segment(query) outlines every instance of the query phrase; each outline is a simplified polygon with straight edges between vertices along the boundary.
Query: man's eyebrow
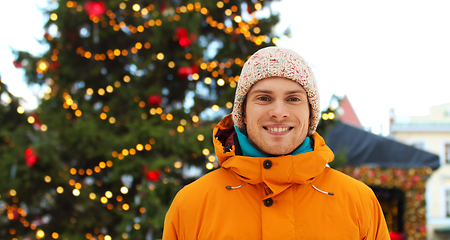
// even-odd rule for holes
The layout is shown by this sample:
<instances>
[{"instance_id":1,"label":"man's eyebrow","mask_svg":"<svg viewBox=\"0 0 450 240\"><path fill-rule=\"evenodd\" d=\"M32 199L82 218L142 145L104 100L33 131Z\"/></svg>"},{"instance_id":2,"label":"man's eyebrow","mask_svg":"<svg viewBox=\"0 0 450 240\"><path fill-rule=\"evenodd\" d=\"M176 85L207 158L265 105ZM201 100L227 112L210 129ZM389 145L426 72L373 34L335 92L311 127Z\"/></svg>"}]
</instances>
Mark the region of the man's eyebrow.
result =
<instances>
[{"instance_id":1,"label":"man's eyebrow","mask_svg":"<svg viewBox=\"0 0 450 240\"><path fill-rule=\"evenodd\" d=\"M270 94L274 92L270 90L259 89L255 89L253 90L249 90L251 91L247 94L256 93L263 93ZM303 90L291 90L293 91L288 91L284 93L287 94L298 94L296 93L305 94L306 96L306 92L305 90L301 91Z\"/></svg>"},{"instance_id":2,"label":"man's eyebrow","mask_svg":"<svg viewBox=\"0 0 450 240\"><path fill-rule=\"evenodd\" d=\"M265 93L269 94L273 92L270 90L256 89L252 90L250 90L249 94L252 93Z\"/></svg>"},{"instance_id":3,"label":"man's eyebrow","mask_svg":"<svg viewBox=\"0 0 450 240\"><path fill-rule=\"evenodd\" d=\"M306 96L306 91L305 90L301 91L303 90L292 90L294 91L289 91L285 93L288 94L298 94L296 93L305 94Z\"/></svg>"}]
</instances>

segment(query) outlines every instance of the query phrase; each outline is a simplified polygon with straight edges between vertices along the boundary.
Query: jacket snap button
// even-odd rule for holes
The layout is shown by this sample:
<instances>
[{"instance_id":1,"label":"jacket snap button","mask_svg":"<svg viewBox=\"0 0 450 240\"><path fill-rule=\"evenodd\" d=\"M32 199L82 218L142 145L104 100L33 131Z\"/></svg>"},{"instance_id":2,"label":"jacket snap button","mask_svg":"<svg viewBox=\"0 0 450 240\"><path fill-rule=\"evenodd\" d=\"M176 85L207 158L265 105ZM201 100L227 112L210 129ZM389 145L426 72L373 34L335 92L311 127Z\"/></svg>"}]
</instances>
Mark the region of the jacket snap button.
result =
<instances>
[{"instance_id":1,"label":"jacket snap button","mask_svg":"<svg viewBox=\"0 0 450 240\"><path fill-rule=\"evenodd\" d=\"M273 201L272 198L269 198L264 200L264 205L267 207L269 207L273 205Z\"/></svg>"},{"instance_id":2,"label":"jacket snap button","mask_svg":"<svg viewBox=\"0 0 450 240\"><path fill-rule=\"evenodd\" d=\"M272 162L269 160L265 160L263 163L263 167L266 169L270 169L272 166Z\"/></svg>"}]
</instances>

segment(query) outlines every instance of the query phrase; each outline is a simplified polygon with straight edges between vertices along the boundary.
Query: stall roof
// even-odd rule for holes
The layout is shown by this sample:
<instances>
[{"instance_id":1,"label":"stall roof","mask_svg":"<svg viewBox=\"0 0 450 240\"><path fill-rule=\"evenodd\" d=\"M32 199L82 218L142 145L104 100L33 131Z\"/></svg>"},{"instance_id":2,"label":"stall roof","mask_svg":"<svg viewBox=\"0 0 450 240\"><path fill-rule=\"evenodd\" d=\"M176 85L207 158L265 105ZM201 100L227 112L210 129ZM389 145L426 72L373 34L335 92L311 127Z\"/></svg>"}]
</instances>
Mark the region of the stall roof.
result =
<instances>
[{"instance_id":1,"label":"stall roof","mask_svg":"<svg viewBox=\"0 0 450 240\"><path fill-rule=\"evenodd\" d=\"M325 139L328 146L332 149L334 153L344 151L348 160L347 164L352 165L373 165L383 167L388 167L411 168L428 166L434 170L440 166L440 160L438 155L401 143L392 139L374 134L343 123L338 122L333 126L326 133Z\"/></svg>"}]
</instances>

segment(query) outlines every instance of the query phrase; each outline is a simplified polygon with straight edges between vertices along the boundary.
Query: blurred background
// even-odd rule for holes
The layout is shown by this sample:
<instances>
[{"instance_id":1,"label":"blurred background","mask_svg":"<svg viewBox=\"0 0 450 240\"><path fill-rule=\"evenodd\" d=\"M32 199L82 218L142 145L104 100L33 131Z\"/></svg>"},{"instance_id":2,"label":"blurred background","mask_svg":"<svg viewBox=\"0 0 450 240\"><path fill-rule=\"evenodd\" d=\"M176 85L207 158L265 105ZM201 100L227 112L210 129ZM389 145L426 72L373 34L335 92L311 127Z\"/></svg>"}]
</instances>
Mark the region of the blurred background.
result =
<instances>
[{"instance_id":1,"label":"blurred background","mask_svg":"<svg viewBox=\"0 0 450 240\"><path fill-rule=\"evenodd\" d=\"M222 117L231 112L236 84L243 64L247 57L262 47L275 45L292 49L301 54L313 69L319 85L322 109L325 114L320 128L325 135L330 120L345 122L365 132L387 139L393 139L436 156L439 164L445 164L450 157L449 115L450 56L450 2L442 0L420 1L403 0L389 1L364 1L230 0L212 1L112 0L106 1L84 0L18 0L1 3L0 14L3 29L0 39L0 214L0 239L160 239L165 212L178 189L202 175L219 167L211 141L212 128ZM420 204L419 225L411 224L399 212L389 224L393 239L438 239L450 222L450 193L445 169L440 172L439 190L427 191L425 183L438 167L426 163L408 167L410 176L397 185L374 184L393 191L376 190L385 196L386 213L398 210L398 204L408 205L408 190L420 188L412 204ZM445 134L438 136L412 135L411 126L430 124L435 128L427 132ZM425 205L425 197L441 200L437 211ZM407 186L408 181L417 182L418 175L423 185ZM433 108L445 117L426 118L433 115ZM339 167L347 166L352 160L348 157ZM374 176L386 174L383 169L377 169ZM418 167L426 167L415 174L414 169ZM433 221L437 227L427 226Z\"/></svg>"}]
</instances>

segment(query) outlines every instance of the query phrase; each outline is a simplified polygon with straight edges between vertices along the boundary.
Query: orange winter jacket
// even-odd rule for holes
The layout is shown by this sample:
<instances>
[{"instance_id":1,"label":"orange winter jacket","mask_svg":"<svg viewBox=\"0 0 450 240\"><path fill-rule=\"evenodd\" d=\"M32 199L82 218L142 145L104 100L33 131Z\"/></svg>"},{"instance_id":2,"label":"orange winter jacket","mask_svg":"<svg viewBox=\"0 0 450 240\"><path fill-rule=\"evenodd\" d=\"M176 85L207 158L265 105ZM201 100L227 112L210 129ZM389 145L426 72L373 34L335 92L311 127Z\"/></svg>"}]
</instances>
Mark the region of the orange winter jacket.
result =
<instances>
[{"instance_id":1,"label":"orange winter jacket","mask_svg":"<svg viewBox=\"0 0 450 240\"><path fill-rule=\"evenodd\" d=\"M236 155L237 146L233 145L233 123L229 114L214 129L214 140L215 149L221 168L207 174L179 191L166 215L163 236L163 240L183 240L262 239L266 240L279 239L287 240L294 239L317 239L386 240L390 239L382 210L372 190L364 184L342 173L327 167L327 163L333 161L334 155L317 132L313 136L314 150L306 153L274 157L248 157Z\"/></svg>"}]
</instances>

